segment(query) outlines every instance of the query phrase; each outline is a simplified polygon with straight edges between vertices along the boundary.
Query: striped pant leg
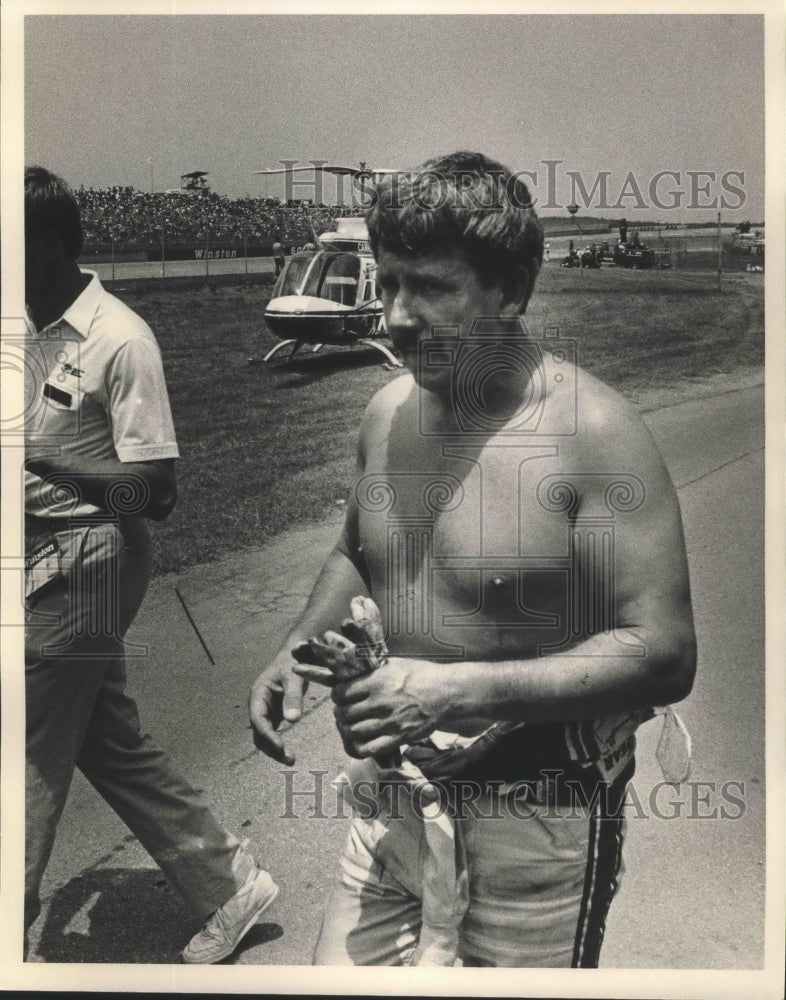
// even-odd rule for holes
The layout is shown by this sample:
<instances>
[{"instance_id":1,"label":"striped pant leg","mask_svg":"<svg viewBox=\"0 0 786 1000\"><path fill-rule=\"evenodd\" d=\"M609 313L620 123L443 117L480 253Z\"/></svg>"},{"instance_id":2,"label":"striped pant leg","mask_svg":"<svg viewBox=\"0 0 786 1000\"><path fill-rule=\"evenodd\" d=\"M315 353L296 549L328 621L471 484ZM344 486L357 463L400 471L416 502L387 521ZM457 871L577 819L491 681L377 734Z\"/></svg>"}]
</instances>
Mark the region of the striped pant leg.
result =
<instances>
[{"instance_id":1,"label":"striped pant leg","mask_svg":"<svg viewBox=\"0 0 786 1000\"><path fill-rule=\"evenodd\" d=\"M575 968L597 968L609 909L618 888L622 870L622 848L625 830L625 821L623 817L614 818L601 816L599 808L590 818L585 883L576 931L571 965Z\"/></svg>"},{"instance_id":2,"label":"striped pant leg","mask_svg":"<svg viewBox=\"0 0 786 1000\"><path fill-rule=\"evenodd\" d=\"M460 956L465 966L522 967L542 968L597 967L608 911L619 883L624 822L614 805L619 793L606 785L602 793L586 806L548 806L533 802L504 802L496 815L465 821L465 841L470 879L470 906L461 929Z\"/></svg>"},{"instance_id":3,"label":"striped pant leg","mask_svg":"<svg viewBox=\"0 0 786 1000\"><path fill-rule=\"evenodd\" d=\"M624 771L612 783L602 786L604 794L597 799L589 818L587 860L583 895L575 939L572 966L579 968L597 968L609 909L619 886L623 868L622 853L626 824L622 809L628 783L633 775L635 764L632 758Z\"/></svg>"}]
</instances>

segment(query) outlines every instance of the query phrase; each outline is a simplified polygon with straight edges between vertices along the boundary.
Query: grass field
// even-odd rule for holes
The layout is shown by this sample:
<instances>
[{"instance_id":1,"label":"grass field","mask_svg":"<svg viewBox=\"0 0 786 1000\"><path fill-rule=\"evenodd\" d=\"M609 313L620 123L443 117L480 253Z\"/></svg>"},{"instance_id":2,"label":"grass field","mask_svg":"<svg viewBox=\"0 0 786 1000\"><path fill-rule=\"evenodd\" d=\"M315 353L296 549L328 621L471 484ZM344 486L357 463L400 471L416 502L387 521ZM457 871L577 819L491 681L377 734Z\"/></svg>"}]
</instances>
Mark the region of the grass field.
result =
<instances>
[{"instance_id":1,"label":"grass field","mask_svg":"<svg viewBox=\"0 0 786 1000\"><path fill-rule=\"evenodd\" d=\"M259 359L275 341L262 319L271 284L256 277L245 283L242 277L232 279L124 282L111 289L151 324L161 345L181 455L178 469L180 498L169 520L154 527L158 574L215 559L231 551L259 545L276 534L306 522L322 519L347 497L352 479L356 433L363 409L373 393L398 375L381 367L382 355L371 349L329 349L266 365L248 363L249 356ZM634 400L646 389L764 364L764 316L762 275L726 275L719 293L715 274L562 269L552 263L543 269L526 319L535 337L547 326L559 326L560 336L577 340L581 365Z\"/></svg>"}]
</instances>

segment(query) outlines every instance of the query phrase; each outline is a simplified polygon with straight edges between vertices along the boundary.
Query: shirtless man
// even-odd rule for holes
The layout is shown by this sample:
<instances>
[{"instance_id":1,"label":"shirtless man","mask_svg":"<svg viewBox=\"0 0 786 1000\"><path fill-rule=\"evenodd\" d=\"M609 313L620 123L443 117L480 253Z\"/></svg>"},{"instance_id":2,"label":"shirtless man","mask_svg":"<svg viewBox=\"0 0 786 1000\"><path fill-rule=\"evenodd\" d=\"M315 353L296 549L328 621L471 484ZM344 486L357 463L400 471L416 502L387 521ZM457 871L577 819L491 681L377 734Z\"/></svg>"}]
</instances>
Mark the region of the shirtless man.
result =
<instances>
[{"instance_id":1,"label":"shirtless man","mask_svg":"<svg viewBox=\"0 0 786 1000\"><path fill-rule=\"evenodd\" d=\"M570 362L570 343L531 338L521 321L541 262L544 238L524 183L481 154L459 153L425 164L410 178L386 178L367 217L388 333L409 371L376 394L362 419L356 483L342 534L282 650L256 680L249 705L257 746L277 761L295 763L275 729L301 716L305 676L320 680L320 669L297 666L289 652L296 643L339 627L354 595L371 595L381 609L391 658L370 676L331 685L336 721L347 752L371 765L398 747L418 761L444 746L463 746L490 728L499 735L466 773L487 783L461 823L469 899L459 930L458 959L468 966L597 966L608 907L617 887L624 825L620 807L634 767L635 729L658 706L683 699L692 688L695 648L685 548L676 493L652 438L637 414L619 395ZM342 858L340 878L328 904L315 960L319 964L409 964L417 952L423 879L420 830L411 816L362 816L358 811ZM530 793L524 809L518 792L524 786Z\"/></svg>"}]
</instances>

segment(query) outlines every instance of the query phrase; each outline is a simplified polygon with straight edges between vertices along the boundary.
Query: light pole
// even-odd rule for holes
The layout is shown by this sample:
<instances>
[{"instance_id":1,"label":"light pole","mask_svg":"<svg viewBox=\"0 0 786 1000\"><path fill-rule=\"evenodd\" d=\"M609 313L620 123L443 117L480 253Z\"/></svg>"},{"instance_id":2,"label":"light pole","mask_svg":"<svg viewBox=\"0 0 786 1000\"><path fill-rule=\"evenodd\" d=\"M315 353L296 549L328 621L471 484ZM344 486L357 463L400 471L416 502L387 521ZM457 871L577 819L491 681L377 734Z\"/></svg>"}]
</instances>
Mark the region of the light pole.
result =
<instances>
[{"instance_id":1,"label":"light pole","mask_svg":"<svg viewBox=\"0 0 786 1000\"><path fill-rule=\"evenodd\" d=\"M722 260L723 256L722 237L721 212L718 212L717 217L717 246L718 250L717 255L717 288L719 292L721 290L722 272Z\"/></svg>"},{"instance_id":2,"label":"light pole","mask_svg":"<svg viewBox=\"0 0 786 1000\"><path fill-rule=\"evenodd\" d=\"M580 207L574 202L566 207L571 217L575 222L580 234L582 233L577 217L577 213ZM579 274L580 286L581 288L581 283L583 268L583 262L580 250L578 254L579 264Z\"/></svg>"}]
</instances>

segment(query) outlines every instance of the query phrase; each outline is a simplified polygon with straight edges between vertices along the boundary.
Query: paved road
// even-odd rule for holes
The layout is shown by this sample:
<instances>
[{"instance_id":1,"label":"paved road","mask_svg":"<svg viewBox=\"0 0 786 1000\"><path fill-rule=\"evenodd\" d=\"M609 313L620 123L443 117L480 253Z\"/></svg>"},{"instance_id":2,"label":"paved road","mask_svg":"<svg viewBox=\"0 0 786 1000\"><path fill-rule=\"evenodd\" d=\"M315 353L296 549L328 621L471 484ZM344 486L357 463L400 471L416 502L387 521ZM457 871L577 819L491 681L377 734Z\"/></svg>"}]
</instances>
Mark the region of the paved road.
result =
<instances>
[{"instance_id":1,"label":"paved road","mask_svg":"<svg viewBox=\"0 0 786 1000\"><path fill-rule=\"evenodd\" d=\"M756 969L762 962L764 869L763 474L763 389L759 386L646 414L678 486L684 515L700 646L700 670L693 694L679 709L695 740L691 785L657 791L660 774L653 758L660 723L643 726L635 789L638 806L630 810L626 876L609 920L603 957L605 968ZM308 963L319 924L321 905L346 828L328 784L343 760L324 696L310 695L309 713L289 735L299 761L291 772L255 753L246 727L246 691L257 670L276 649L291 618L308 594L316 568L334 540L340 516L334 522L297 532L262 549L155 581L129 639L150 651L129 661L130 689L137 698L145 728L157 736L187 775L206 789L220 816L234 831L251 838L257 855L274 873L283 890L265 922L252 929L235 963L272 965ZM44 912L32 935L35 949L47 961L171 963L194 927L185 910L130 833L77 774L44 886ZM184 613L184 601L215 663L211 663ZM314 817L315 787L325 795Z\"/></svg>"}]
</instances>

